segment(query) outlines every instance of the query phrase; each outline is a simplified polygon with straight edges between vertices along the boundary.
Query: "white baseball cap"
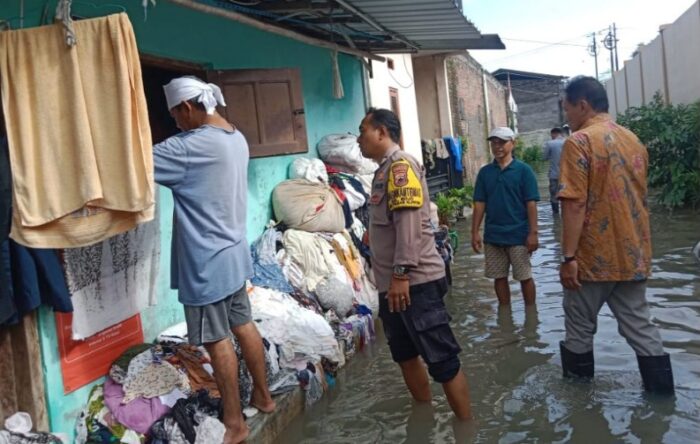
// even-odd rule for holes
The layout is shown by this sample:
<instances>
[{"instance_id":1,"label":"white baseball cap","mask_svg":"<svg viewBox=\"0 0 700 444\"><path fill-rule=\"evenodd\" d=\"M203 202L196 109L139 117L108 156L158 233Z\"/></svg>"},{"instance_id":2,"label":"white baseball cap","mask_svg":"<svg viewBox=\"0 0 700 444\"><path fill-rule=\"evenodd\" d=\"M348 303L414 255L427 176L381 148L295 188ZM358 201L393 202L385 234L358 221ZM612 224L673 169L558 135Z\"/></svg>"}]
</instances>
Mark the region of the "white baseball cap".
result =
<instances>
[{"instance_id":1,"label":"white baseball cap","mask_svg":"<svg viewBox=\"0 0 700 444\"><path fill-rule=\"evenodd\" d=\"M498 138L505 141L511 140L511 141L515 139L515 134L511 128L505 127L497 127L492 130L488 136L488 140L491 140L493 138Z\"/></svg>"}]
</instances>

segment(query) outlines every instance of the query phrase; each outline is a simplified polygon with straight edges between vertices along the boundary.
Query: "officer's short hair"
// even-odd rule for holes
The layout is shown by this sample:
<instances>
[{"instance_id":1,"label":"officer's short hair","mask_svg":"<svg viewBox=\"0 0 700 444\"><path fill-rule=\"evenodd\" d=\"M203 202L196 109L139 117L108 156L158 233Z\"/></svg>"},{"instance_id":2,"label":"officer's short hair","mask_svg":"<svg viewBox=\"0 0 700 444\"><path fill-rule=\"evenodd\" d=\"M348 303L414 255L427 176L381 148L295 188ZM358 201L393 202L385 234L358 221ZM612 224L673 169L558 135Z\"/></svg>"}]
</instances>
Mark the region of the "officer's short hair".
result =
<instances>
[{"instance_id":1,"label":"officer's short hair","mask_svg":"<svg viewBox=\"0 0 700 444\"><path fill-rule=\"evenodd\" d=\"M586 100L590 104L594 111L601 113L608 113L609 105L606 89L599 81L592 77L588 76L579 76L572 79L567 85L565 91L566 100L571 104L575 104L582 100Z\"/></svg>"},{"instance_id":2,"label":"officer's short hair","mask_svg":"<svg viewBox=\"0 0 700 444\"><path fill-rule=\"evenodd\" d=\"M551 129L550 134L556 134L560 135L564 133L563 132L562 128L558 127L555 127Z\"/></svg>"},{"instance_id":3,"label":"officer's short hair","mask_svg":"<svg viewBox=\"0 0 700 444\"><path fill-rule=\"evenodd\" d=\"M401 124L396 114L390 110L386 109L370 108L366 115L370 117L370 121L375 127L382 126L386 127L393 142L398 143L400 142L401 132Z\"/></svg>"}]
</instances>

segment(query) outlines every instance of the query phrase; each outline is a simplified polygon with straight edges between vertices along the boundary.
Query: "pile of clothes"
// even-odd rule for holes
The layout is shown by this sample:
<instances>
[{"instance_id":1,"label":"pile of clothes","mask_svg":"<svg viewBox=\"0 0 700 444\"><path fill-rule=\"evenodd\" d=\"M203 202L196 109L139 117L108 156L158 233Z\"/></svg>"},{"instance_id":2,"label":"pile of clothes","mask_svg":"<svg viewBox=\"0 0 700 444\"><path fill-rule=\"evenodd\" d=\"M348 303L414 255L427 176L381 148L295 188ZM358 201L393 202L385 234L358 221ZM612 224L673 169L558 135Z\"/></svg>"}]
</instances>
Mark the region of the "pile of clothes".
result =
<instances>
[{"instance_id":1,"label":"pile of clothes","mask_svg":"<svg viewBox=\"0 0 700 444\"><path fill-rule=\"evenodd\" d=\"M321 358L325 358L333 362L344 363L344 357L341 353L335 334L330 325L322 315L303 307L289 295L275 290L258 287L254 287L249 294L253 318L261 335L276 345L279 352L279 362L282 367L289 368L305 368L308 362L319 362Z\"/></svg>"},{"instance_id":2,"label":"pile of clothes","mask_svg":"<svg viewBox=\"0 0 700 444\"><path fill-rule=\"evenodd\" d=\"M334 165L324 164L320 159L297 159L291 170L292 179L279 185L272 197L276 218L250 247L255 272L247 288L253 318L265 345L267 382L273 395L300 387L304 390L307 406L317 402L329 387L334 385L336 372L345 365L346 359L375 339L374 318L378 311L378 293L373 281L369 248L363 241L368 225L368 204L374 164L363 159L353 139L344 136L324 141ZM132 347L114 362L105 382L93 388L78 425L76 442L173 443L220 442L223 432L220 397L206 349L188 345L186 326L183 322L162 332L154 343ZM239 360L239 388L244 414L251 415L258 412L248 404L252 393L252 380L238 344L233 340ZM340 151L327 144L335 142L344 144Z\"/></svg>"},{"instance_id":3,"label":"pile of clothes","mask_svg":"<svg viewBox=\"0 0 700 444\"><path fill-rule=\"evenodd\" d=\"M86 406L80 416L76 430L76 443L111 443L116 442L134 444L146 442L157 443L202 443L221 442L225 429L221 421L221 396L214 379L210 358L204 348L187 344L186 324L182 323L172 327L161 334L155 344L142 344L131 347L114 362L104 383L93 387ZM306 373L280 367L276 346L265 338L266 379L274 394L279 394L297 387L308 378ZM232 339L239 361L239 389L242 405L248 408L252 393L252 379L244 360L239 345ZM250 416L257 413L256 409L249 408L243 412Z\"/></svg>"},{"instance_id":4,"label":"pile of clothes","mask_svg":"<svg viewBox=\"0 0 700 444\"><path fill-rule=\"evenodd\" d=\"M260 238L251 247L255 271L252 281L254 286L287 294L302 306L330 318L342 321L353 316L363 319L369 318L378 311L378 296L372 273L369 246L363 241L369 224L368 204L373 174L378 166L362 156L354 135L342 134L325 136L317 145L321 159L297 158L290 167L290 180L280 183L273 192L273 203L276 221L272 222ZM347 335L345 331L337 331L337 340Z\"/></svg>"},{"instance_id":5,"label":"pile of clothes","mask_svg":"<svg viewBox=\"0 0 700 444\"><path fill-rule=\"evenodd\" d=\"M148 344L141 344L129 348L114 362L104 383L93 388L86 407L80 416L76 431L76 443L109 442L142 443L154 424L170 412L179 400L186 399L198 388L205 387L213 390L212 395L217 394L216 385L204 366L208 364L205 356L195 348L176 347Z\"/></svg>"}]
</instances>

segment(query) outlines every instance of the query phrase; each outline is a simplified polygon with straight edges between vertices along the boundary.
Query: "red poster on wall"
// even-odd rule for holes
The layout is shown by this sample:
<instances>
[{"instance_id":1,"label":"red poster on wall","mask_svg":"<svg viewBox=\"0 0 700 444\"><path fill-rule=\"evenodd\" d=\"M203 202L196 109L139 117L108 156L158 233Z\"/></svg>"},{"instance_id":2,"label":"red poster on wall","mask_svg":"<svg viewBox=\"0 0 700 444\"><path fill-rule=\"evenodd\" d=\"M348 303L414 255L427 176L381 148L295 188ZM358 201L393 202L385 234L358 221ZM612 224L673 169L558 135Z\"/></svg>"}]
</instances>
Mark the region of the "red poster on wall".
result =
<instances>
[{"instance_id":1,"label":"red poster on wall","mask_svg":"<svg viewBox=\"0 0 700 444\"><path fill-rule=\"evenodd\" d=\"M82 341L76 341L72 339L72 313L55 313L58 338L60 361L63 378L64 394L69 393L107 374L112 363L128 348L133 345L143 343L144 336L139 314L112 326Z\"/></svg>"}]
</instances>

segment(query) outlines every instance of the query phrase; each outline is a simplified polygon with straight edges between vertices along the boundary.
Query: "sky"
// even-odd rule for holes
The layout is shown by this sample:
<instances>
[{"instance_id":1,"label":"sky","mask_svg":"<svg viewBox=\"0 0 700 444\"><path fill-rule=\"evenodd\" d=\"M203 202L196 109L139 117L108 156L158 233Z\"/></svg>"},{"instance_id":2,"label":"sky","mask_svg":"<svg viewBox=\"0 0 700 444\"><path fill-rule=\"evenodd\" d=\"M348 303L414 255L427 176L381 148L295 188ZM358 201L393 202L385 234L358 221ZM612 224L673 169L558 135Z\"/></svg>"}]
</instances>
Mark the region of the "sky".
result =
<instances>
[{"instance_id":1,"label":"sky","mask_svg":"<svg viewBox=\"0 0 700 444\"><path fill-rule=\"evenodd\" d=\"M623 67L623 61L629 59L640 43L648 43L658 36L659 25L672 23L693 4L695 0L590 0L578 2L559 0L463 0L463 13L483 33L498 33L506 46L506 50L474 50L469 53L488 70L493 71L503 68L566 76L585 75L595 75L595 63L587 48L591 43L590 33L601 31L597 36L599 73L603 76L610 70L609 51L604 48L601 42L613 22L617 27L619 67Z\"/></svg>"}]
</instances>

